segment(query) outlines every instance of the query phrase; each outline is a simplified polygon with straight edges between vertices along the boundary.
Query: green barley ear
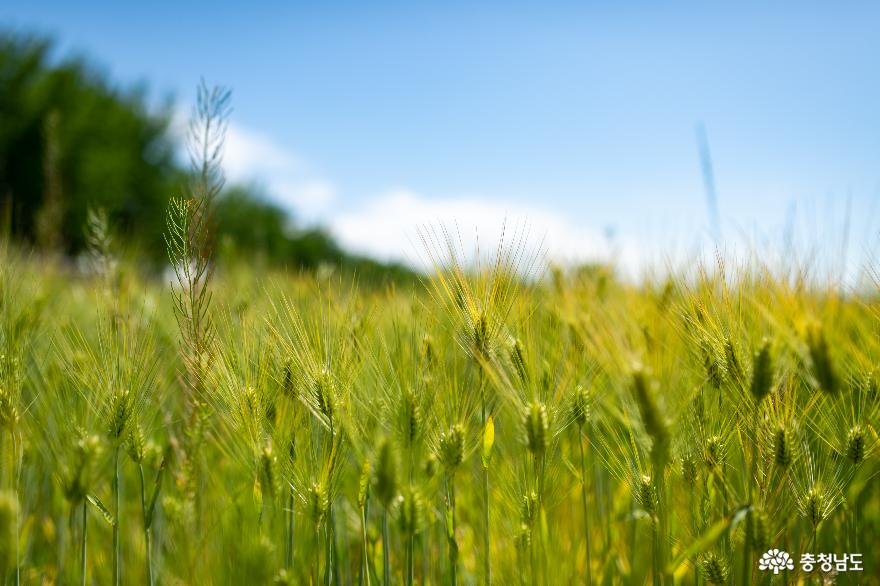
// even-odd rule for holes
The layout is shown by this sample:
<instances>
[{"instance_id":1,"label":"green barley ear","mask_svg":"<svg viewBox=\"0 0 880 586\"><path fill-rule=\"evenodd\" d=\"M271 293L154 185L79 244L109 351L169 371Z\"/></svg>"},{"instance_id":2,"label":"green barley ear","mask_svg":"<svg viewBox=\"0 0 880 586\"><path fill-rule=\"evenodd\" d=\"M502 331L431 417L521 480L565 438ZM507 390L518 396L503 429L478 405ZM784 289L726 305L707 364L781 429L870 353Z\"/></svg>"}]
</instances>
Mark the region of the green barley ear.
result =
<instances>
[{"instance_id":1,"label":"green barley ear","mask_svg":"<svg viewBox=\"0 0 880 586\"><path fill-rule=\"evenodd\" d=\"M291 434L288 440L287 445L287 452L288 464L292 465L296 463L298 454L296 438L295 434Z\"/></svg>"},{"instance_id":2,"label":"green barley ear","mask_svg":"<svg viewBox=\"0 0 880 586\"><path fill-rule=\"evenodd\" d=\"M698 476L698 469L696 459L689 453L683 456L681 460L681 471L683 479L688 486L695 486Z\"/></svg>"},{"instance_id":3,"label":"green barley ear","mask_svg":"<svg viewBox=\"0 0 880 586\"><path fill-rule=\"evenodd\" d=\"M876 372L872 370L868 370L860 376L855 389L857 396L858 402L867 405L875 405L880 397L880 384L878 381Z\"/></svg>"},{"instance_id":4,"label":"green barley ear","mask_svg":"<svg viewBox=\"0 0 880 586\"><path fill-rule=\"evenodd\" d=\"M261 451L260 456L260 468L263 481L262 484L265 488L264 489L270 498L274 498L275 490L275 478L276 458L271 443L267 442Z\"/></svg>"},{"instance_id":5,"label":"green barley ear","mask_svg":"<svg viewBox=\"0 0 880 586\"><path fill-rule=\"evenodd\" d=\"M634 368L632 374L632 390L646 431L653 441L652 451L655 458L662 460L668 447L669 436L666 422L655 402L646 373L638 363Z\"/></svg>"},{"instance_id":6,"label":"green barley ear","mask_svg":"<svg viewBox=\"0 0 880 586\"><path fill-rule=\"evenodd\" d=\"M126 442L126 446L127 452L132 461L138 464L142 463L144 459L146 442L141 426L136 422L130 429Z\"/></svg>"},{"instance_id":7,"label":"green barley ear","mask_svg":"<svg viewBox=\"0 0 880 586\"><path fill-rule=\"evenodd\" d=\"M403 419L405 434L405 439L408 446L412 446L421 435L423 427L423 412L421 406L415 393L412 389L408 388L403 392L402 403Z\"/></svg>"},{"instance_id":8,"label":"green barley ear","mask_svg":"<svg viewBox=\"0 0 880 586\"><path fill-rule=\"evenodd\" d=\"M857 424L850 428L847 434L846 445L846 456L854 465L858 465L864 460L866 444L866 435L863 427Z\"/></svg>"},{"instance_id":9,"label":"green barley ear","mask_svg":"<svg viewBox=\"0 0 880 586\"><path fill-rule=\"evenodd\" d=\"M641 475L636 481L636 500L640 507L647 512L653 515L657 509L657 495L653 479L648 475Z\"/></svg>"},{"instance_id":10,"label":"green barley ear","mask_svg":"<svg viewBox=\"0 0 880 586\"><path fill-rule=\"evenodd\" d=\"M454 472L463 461L464 457L464 430L461 424L455 424L446 432L441 433L439 440L439 452L438 456L441 463L448 473Z\"/></svg>"},{"instance_id":11,"label":"green barley ear","mask_svg":"<svg viewBox=\"0 0 880 586\"><path fill-rule=\"evenodd\" d=\"M391 503L397 494L398 472L398 462L397 455L391 443L386 439L381 442L379 447L376 464L376 471L374 493L379 501L383 506L388 507Z\"/></svg>"},{"instance_id":12,"label":"green barley ear","mask_svg":"<svg viewBox=\"0 0 880 586\"><path fill-rule=\"evenodd\" d=\"M403 492L399 507L399 520L402 533L407 536L413 536L419 533L425 525L425 516L426 504L423 497L417 488L413 487L408 487Z\"/></svg>"},{"instance_id":13,"label":"green barley ear","mask_svg":"<svg viewBox=\"0 0 880 586\"><path fill-rule=\"evenodd\" d=\"M527 448L532 454L536 458L544 455L547 449L549 441L549 419L545 405L539 401L532 401L526 408L523 415L523 424Z\"/></svg>"},{"instance_id":14,"label":"green barley ear","mask_svg":"<svg viewBox=\"0 0 880 586\"><path fill-rule=\"evenodd\" d=\"M321 413L326 417L328 421L332 422L335 413L336 403L335 382L332 375L328 369L323 369L314 382L314 394L317 405Z\"/></svg>"},{"instance_id":15,"label":"green barley ear","mask_svg":"<svg viewBox=\"0 0 880 586\"><path fill-rule=\"evenodd\" d=\"M517 338L511 337L508 343L508 349L511 361L521 384L525 385L528 381L528 377L522 344Z\"/></svg>"},{"instance_id":16,"label":"green barley ear","mask_svg":"<svg viewBox=\"0 0 880 586\"><path fill-rule=\"evenodd\" d=\"M761 508L755 508L748 514L752 516L751 523L747 525L749 532L747 536L749 546L753 552L764 552L769 548L770 542L770 526L767 514Z\"/></svg>"},{"instance_id":17,"label":"green barley ear","mask_svg":"<svg viewBox=\"0 0 880 586\"><path fill-rule=\"evenodd\" d=\"M528 552L531 546L531 528L527 525L523 523L520 526L515 536L515 546L521 553Z\"/></svg>"},{"instance_id":18,"label":"green barley ear","mask_svg":"<svg viewBox=\"0 0 880 586\"><path fill-rule=\"evenodd\" d=\"M427 368L433 368L437 361L437 357L433 339L429 334L425 334L422 340L421 351L422 360Z\"/></svg>"},{"instance_id":19,"label":"green barley ear","mask_svg":"<svg viewBox=\"0 0 880 586\"><path fill-rule=\"evenodd\" d=\"M6 577L15 564L15 544L18 537L17 523L18 515L18 503L13 494L4 491L0 493L0 576Z\"/></svg>"},{"instance_id":20,"label":"green barley ear","mask_svg":"<svg viewBox=\"0 0 880 586\"><path fill-rule=\"evenodd\" d=\"M700 563L703 573L707 581L712 584L726 584L728 577L728 567L726 561L720 556L712 552L703 556Z\"/></svg>"},{"instance_id":21,"label":"green barley ear","mask_svg":"<svg viewBox=\"0 0 880 586\"><path fill-rule=\"evenodd\" d=\"M371 475L371 466L369 461L365 461L362 466L359 480L357 501L359 509L364 509L369 495L369 491Z\"/></svg>"},{"instance_id":22,"label":"green barley ear","mask_svg":"<svg viewBox=\"0 0 880 586\"><path fill-rule=\"evenodd\" d=\"M770 342L765 337L759 349L755 354L753 364L752 377L750 389L752 395L756 402L760 403L763 398L770 392L773 384L774 372L773 361Z\"/></svg>"},{"instance_id":23,"label":"green barley ear","mask_svg":"<svg viewBox=\"0 0 880 586\"><path fill-rule=\"evenodd\" d=\"M122 390L114 393L111 399L109 410L108 434L115 442L122 438L128 429L132 414L131 396L128 390Z\"/></svg>"},{"instance_id":24,"label":"green barley ear","mask_svg":"<svg viewBox=\"0 0 880 586\"><path fill-rule=\"evenodd\" d=\"M744 371L741 361L738 355L738 351L735 343L728 335L725 339L724 348L725 359L728 376L735 382L739 383L745 380Z\"/></svg>"},{"instance_id":25,"label":"green barley ear","mask_svg":"<svg viewBox=\"0 0 880 586\"><path fill-rule=\"evenodd\" d=\"M330 501L329 492L323 482L314 482L309 491L309 512L313 521L316 526L321 524L329 511Z\"/></svg>"},{"instance_id":26,"label":"green barley ear","mask_svg":"<svg viewBox=\"0 0 880 586\"><path fill-rule=\"evenodd\" d=\"M814 324L807 328L806 336L806 340L813 368L813 372L820 389L829 394L836 394L839 388L839 382L833 364L829 347L822 326Z\"/></svg>"},{"instance_id":27,"label":"green barley ear","mask_svg":"<svg viewBox=\"0 0 880 586\"><path fill-rule=\"evenodd\" d=\"M283 371L282 391L284 395L293 401L297 401L297 397L294 385L292 369L290 362L288 361L285 365Z\"/></svg>"},{"instance_id":28,"label":"green barley ear","mask_svg":"<svg viewBox=\"0 0 880 586\"><path fill-rule=\"evenodd\" d=\"M802 500L801 507L803 513L815 529L823 521L827 515L828 509L828 505L825 494L821 487L817 486L813 486L806 494Z\"/></svg>"},{"instance_id":29,"label":"green barley ear","mask_svg":"<svg viewBox=\"0 0 880 586\"><path fill-rule=\"evenodd\" d=\"M723 465L726 451L726 447L722 437L718 435L714 435L706 440L704 451L704 458L707 468L713 471L717 471Z\"/></svg>"},{"instance_id":30,"label":"green barley ear","mask_svg":"<svg viewBox=\"0 0 880 586\"><path fill-rule=\"evenodd\" d=\"M10 393L0 386L0 431L5 430L10 430L14 428L18 420L19 415Z\"/></svg>"},{"instance_id":31,"label":"green barley ear","mask_svg":"<svg viewBox=\"0 0 880 586\"><path fill-rule=\"evenodd\" d=\"M772 432L772 450L774 463L778 466L784 468L788 466L792 460L792 452L793 446L789 431L783 424L779 424L776 429Z\"/></svg>"},{"instance_id":32,"label":"green barley ear","mask_svg":"<svg viewBox=\"0 0 880 586\"><path fill-rule=\"evenodd\" d=\"M538 495L534 490L522 496L520 513L522 523L529 527L533 526L537 516L540 504Z\"/></svg>"},{"instance_id":33,"label":"green barley ear","mask_svg":"<svg viewBox=\"0 0 880 586\"><path fill-rule=\"evenodd\" d=\"M700 344L703 355L704 366L708 380L712 387L716 389L720 389L723 383L723 371L721 367L721 362L715 347L711 340L707 337L703 337Z\"/></svg>"},{"instance_id":34,"label":"green barley ear","mask_svg":"<svg viewBox=\"0 0 880 586\"><path fill-rule=\"evenodd\" d=\"M243 399L245 410L248 416L252 418L256 418L259 417L260 410L259 405L259 398L256 391L252 386L248 386L243 393Z\"/></svg>"},{"instance_id":35,"label":"green barley ear","mask_svg":"<svg viewBox=\"0 0 880 586\"><path fill-rule=\"evenodd\" d=\"M483 358L488 357L489 351L489 319L485 311L480 311L474 320L472 328L472 343L476 356Z\"/></svg>"},{"instance_id":36,"label":"green barley ear","mask_svg":"<svg viewBox=\"0 0 880 586\"><path fill-rule=\"evenodd\" d=\"M429 479L433 478L438 472L438 459L435 453L429 453L426 458L423 467L424 472L426 477Z\"/></svg>"},{"instance_id":37,"label":"green barley ear","mask_svg":"<svg viewBox=\"0 0 880 586\"><path fill-rule=\"evenodd\" d=\"M578 385L575 391L572 404L572 412L573 418L578 427L582 429L590 419L592 414L592 395L583 385Z\"/></svg>"}]
</instances>

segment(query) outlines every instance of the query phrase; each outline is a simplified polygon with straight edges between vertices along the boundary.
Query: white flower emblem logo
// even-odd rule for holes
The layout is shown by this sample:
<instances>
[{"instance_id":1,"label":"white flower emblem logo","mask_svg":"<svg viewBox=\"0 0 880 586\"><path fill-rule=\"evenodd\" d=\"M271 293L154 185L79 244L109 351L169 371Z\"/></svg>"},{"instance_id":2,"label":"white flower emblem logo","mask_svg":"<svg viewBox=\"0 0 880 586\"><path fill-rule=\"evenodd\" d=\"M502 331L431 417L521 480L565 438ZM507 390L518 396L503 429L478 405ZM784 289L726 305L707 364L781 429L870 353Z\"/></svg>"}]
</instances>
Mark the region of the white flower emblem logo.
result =
<instances>
[{"instance_id":1,"label":"white flower emblem logo","mask_svg":"<svg viewBox=\"0 0 880 586\"><path fill-rule=\"evenodd\" d=\"M783 570L793 570L794 566L793 561L787 552L776 549L771 549L763 554L759 561L759 569L763 571L773 570L774 575Z\"/></svg>"}]
</instances>

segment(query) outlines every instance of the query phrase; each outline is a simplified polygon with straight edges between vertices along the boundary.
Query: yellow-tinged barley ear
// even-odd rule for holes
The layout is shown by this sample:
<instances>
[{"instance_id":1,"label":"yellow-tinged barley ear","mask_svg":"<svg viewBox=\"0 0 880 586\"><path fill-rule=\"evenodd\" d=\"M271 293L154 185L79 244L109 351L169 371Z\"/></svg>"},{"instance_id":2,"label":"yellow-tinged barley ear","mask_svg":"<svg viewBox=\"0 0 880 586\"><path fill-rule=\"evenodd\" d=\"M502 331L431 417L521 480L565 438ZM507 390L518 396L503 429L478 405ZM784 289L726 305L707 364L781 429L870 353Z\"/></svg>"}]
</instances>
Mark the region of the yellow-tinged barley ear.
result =
<instances>
[{"instance_id":1,"label":"yellow-tinged barley ear","mask_svg":"<svg viewBox=\"0 0 880 586\"><path fill-rule=\"evenodd\" d=\"M490 415L487 420L484 431L483 436L481 460L484 468L488 468L495 439L495 430L493 417Z\"/></svg>"}]
</instances>

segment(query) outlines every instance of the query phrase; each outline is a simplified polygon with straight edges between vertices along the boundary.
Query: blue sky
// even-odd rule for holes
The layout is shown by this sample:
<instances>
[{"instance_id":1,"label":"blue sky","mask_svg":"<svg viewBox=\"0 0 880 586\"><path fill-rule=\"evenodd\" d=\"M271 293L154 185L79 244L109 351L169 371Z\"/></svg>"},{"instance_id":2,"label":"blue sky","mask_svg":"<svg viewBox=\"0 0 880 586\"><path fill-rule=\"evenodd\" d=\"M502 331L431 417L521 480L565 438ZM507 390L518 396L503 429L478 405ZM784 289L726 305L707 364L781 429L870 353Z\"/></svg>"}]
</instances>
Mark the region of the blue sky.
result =
<instances>
[{"instance_id":1,"label":"blue sky","mask_svg":"<svg viewBox=\"0 0 880 586\"><path fill-rule=\"evenodd\" d=\"M200 77L233 87L235 108L228 161L232 179L261 181L270 195L305 220L324 223L352 247L382 256L411 257L416 224L454 219L487 233L504 219L528 218L534 234L545 237L552 252L569 259L616 255L629 264L707 245L708 217L694 128L702 122L709 136L724 235L731 241L778 242L791 210L795 210L803 247L826 249L840 240L848 208L852 220L850 254L857 260L872 243L877 229L875 202L880 196L880 34L880 5L873 3L750 2L600 3L403 3L375 2L265 3L248 9L220 3L30 2L4 2L0 20L6 27L55 35L61 53L85 53L123 84L145 82L156 102L170 93L184 109Z\"/></svg>"}]
</instances>

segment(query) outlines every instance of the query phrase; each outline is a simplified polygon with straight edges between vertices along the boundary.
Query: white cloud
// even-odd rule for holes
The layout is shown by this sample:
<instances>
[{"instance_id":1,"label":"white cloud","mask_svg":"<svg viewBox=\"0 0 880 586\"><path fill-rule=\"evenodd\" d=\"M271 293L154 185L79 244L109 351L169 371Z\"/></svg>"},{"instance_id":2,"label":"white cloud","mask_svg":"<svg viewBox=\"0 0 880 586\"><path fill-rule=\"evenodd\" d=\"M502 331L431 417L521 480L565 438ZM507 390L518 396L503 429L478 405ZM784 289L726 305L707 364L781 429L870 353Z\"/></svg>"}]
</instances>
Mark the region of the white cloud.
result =
<instances>
[{"instance_id":1,"label":"white cloud","mask_svg":"<svg viewBox=\"0 0 880 586\"><path fill-rule=\"evenodd\" d=\"M253 180L256 176L268 178L293 174L302 167L302 163L296 156L273 141L268 135L230 123L228 128L223 158L224 169L230 181L236 182Z\"/></svg>"},{"instance_id":2,"label":"white cloud","mask_svg":"<svg viewBox=\"0 0 880 586\"><path fill-rule=\"evenodd\" d=\"M336 189L332 183L318 179L288 182L277 182L272 189L272 194L278 203L298 216L302 216L309 219L314 219L329 209L336 196Z\"/></svg>"},{"instance_id":3,"label":"white cloud","mask_svg":"<svg viewBox=\"0 0 880 586\"><path fill-rule=\"evenodd\" d=\"M636 247L619 241L613 241L597 231L586 228L574 219L538 206L511 202L502 202L484 197L468 196L433 199L406 189L395 189L370 200L362 206L334 216L329 223L331 231L346 248L385 260L397 260L421 267L429 264L418 234L419 227L445 226L457 231L466 252L475 249L480 241L484 252L498 242L505 225L509 237L511 231L519 231L531 247L544 249L549 259L566 264L594 261L608 261L613 258L624 265L627 271L637 271L640 265Z\"/></svg>"},{"instance_id":4,"label":"white cloud","mask_svg":"<svg viewBox=\"0 0 880 586\"><path fill-rule=\"evenodd\" d=\"M311 221L321 216L335 199L336 191L332 183L312 173L303 159L273 140L269 135L230 123L227 133L224 155L224 169L230 182L241 183L255 182L265 187L270 198L301 220Z\"/></svg>"}]
</instances>

